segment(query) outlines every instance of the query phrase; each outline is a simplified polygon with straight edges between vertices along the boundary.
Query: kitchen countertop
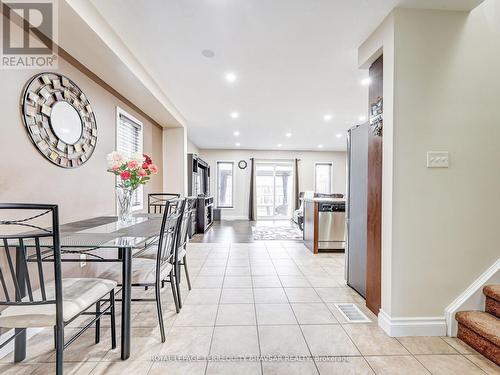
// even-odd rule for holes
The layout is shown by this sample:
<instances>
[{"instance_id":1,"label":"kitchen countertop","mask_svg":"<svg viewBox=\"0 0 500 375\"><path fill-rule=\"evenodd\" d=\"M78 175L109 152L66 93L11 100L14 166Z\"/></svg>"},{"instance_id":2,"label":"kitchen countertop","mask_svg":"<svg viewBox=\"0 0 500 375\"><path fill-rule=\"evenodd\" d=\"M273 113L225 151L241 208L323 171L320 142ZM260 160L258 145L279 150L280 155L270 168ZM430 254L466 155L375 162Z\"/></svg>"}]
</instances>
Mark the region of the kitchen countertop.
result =
<instances>
[{"instance_id":1,"label":"kitchen countertop","mask_svg":"<svg viewBox=\"0 0 500 375\"><path fill-rule=\"evenodd\" d=\"M346 201L345 198L335 198L323 197L320 197L316 198L304 198L303 200L307 202L321 202L319 203L328 202L344 202Z\"/></svg>"}]
</instances>

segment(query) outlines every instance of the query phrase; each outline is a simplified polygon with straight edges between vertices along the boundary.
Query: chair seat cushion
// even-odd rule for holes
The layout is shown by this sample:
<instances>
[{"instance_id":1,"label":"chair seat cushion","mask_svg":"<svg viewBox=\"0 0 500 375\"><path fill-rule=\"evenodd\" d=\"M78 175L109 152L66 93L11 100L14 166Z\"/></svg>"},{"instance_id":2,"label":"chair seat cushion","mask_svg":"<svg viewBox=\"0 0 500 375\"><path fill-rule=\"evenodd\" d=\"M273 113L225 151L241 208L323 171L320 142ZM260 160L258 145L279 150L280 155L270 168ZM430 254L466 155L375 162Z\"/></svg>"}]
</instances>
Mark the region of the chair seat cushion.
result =
<instances>
[{"instance_id":1,"label":"chair seat cushion","mask_svg":"<svg viewBox=\"0 0 500 375\"><path fill-rule=\"evenodd\" d=\"M131 274L132 284L153 284L156 280L156 259L151 259L136 257L132 258L132 276ZM105 270L99 276L103 278L113 280L120 284L122 280L122 264L117 263ZM172 265L169 263L165 263L162 267L160 274L160 280L166 279L172 269Z\"/></svg>"},{"instance_id":2,"label":"chair seat cushion","mask_svg":"<svg viewBox=\"0 0 500 375\"><path fill-rule=\"evenodd\" d=\"M80 313L86 310L116 287L117 283L111 280L95 278L66 278L62 279L63 293L63 317L65 322L69 321ZM0 327L13 328L20 327L42 327L55 326L56 322L56 308L55 304L10 306L0 312ZM55 298L55 288L54 283L46 284L46 296L48 300ZM42 301L41 290L39 289L33 292L34 300ZM27 297L23 301L30 301Z\"/></svg>"},{"instance_id":3,"label":"chair seat cushion","mask_svg":"<svg viewBox=\"0 0 500 375\"><path fill-rule=\"evenodd\" d=\"M149 259L156 260L158 248L157 244L148 247L144 250L140 252L135 256L138 258ZM178 250L177 260L182 260L186 254L186 249L183 248Z\"/></svg>"}]
</instances>

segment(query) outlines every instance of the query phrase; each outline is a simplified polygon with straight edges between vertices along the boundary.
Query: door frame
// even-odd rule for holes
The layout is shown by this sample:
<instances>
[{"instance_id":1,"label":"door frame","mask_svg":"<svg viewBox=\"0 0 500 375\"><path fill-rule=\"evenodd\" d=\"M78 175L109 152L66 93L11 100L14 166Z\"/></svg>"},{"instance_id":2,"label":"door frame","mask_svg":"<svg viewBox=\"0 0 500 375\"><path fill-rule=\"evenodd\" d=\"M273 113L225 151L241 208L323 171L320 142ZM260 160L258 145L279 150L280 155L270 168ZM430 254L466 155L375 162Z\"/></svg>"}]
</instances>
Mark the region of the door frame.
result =
<instances>
[{"instance_id":1,"label":"door frame","mask_svg":"<svg viewBox=\"0 0 500 375\"><path fill-rule=\"evenodd\" d=\"M273 166L273 212L277 211L276 210L276 169L277 165L288 165L292 168L291 175L293 184L294 174L293 161L283 160L255 160L255 169L256 187L257 185L258 174L257 171L259 164L267 164ZM265 220L273 221L284 220L290 220L293 216L292 208L289 208L288 213L286 217L276 217L276 215L271 216L267 217L262 217L258 215L258 208L257 211L257 215L256 219L264 221ZM292 187L292 194L290 194L289 206L291 207L292 203L293 195L293 185ZM256 201L258 200L258 189L256 192ZM258 207L257 201L255 206Z\"/></svg>"}]
</instances>

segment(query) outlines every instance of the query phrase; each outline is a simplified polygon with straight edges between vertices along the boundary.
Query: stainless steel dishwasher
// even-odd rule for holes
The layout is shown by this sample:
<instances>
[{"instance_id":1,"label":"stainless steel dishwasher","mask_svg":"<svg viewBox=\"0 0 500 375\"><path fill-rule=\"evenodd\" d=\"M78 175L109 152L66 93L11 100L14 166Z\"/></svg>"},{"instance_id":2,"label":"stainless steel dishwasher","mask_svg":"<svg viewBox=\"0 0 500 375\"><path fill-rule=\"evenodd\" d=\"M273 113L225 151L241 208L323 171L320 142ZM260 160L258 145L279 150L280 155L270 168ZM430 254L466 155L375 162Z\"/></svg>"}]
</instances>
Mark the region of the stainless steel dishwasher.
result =
<instances>
[{"instance_id":1,"label":"stainless steel dishwasher","mask_svg":"<svg viewBox=\"0 0 500 375\"><path fill-rule=\"evenodd\" d=\"M345 217L345 201L337 201L333 202L320 202L318 209L318 250L345 250L345 230L346 226Z\"/></svg>"}]
</instances>

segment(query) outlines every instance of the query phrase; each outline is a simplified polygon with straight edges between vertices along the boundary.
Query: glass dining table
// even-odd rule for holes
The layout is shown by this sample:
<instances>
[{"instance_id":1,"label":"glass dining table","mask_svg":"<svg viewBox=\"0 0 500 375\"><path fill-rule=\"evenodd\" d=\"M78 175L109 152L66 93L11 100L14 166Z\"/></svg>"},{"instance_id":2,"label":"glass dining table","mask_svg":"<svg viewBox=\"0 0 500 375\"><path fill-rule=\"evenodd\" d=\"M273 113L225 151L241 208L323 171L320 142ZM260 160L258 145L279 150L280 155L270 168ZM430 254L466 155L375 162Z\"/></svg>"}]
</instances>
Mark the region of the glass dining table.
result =
<instances>
[{"instance_id":1,"label":"glass dining table","mask_svg":"<svg viewBox=\"0 0 500 375\"><path fill-rule=\"evenodd\" d=\"M103 263L120 262L122 266L122 278L121 282L122 292L121 305L121 359L126 360L130 357L131 335L131 274L134 251L142 249L157 237L161 228L162 215L154 214L136 214L129 223L120 222L116 216L102 216L66 224L60 226L60 235L62 262L81 262L80 254L86 254L85 262L91 263L96 262ZM15 340L15 361L20 362L26 358L26 329L16 329L19 333Z\"/></svg>"}]
</instances>

